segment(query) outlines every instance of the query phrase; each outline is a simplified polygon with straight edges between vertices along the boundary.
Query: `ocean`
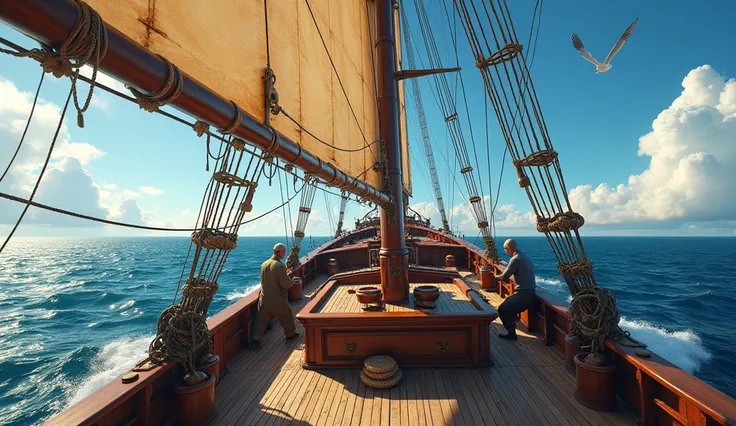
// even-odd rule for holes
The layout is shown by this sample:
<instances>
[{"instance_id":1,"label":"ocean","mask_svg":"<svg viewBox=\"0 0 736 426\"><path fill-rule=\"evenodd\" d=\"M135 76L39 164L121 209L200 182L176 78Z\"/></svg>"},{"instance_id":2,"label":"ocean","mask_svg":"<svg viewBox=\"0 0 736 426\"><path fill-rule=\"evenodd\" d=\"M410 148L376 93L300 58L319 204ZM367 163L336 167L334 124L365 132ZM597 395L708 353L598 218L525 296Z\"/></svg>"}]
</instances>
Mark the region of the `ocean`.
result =
<instances>
[{"instance_id":1,"label":"ocean","mask_svg":"<svg viewBox=\"0 0 736 426\"><path fill-rule=\"evenodd\" d=\"M190 241L185 238L14 238L0 257L0 425L37 425L106 384L144 357L160 312L172 302ZM615 290L622 319L620 325L634 337L648 344L650 349L732 397L736 397L736 360L731 356L736 335L736 263L736 238L672 238L586 237L584 243L589 257L593 262L599 284ZM259 266L280 237L241 237L221 276L219 291L210 309L211 316L258 287ZM556 261L544 237L517 237L519 247L534 258L538 284L569 300L568 290L556 272ZM322 244L327 238L304 238L302 253Z\"/></svg>"}]
</instances>

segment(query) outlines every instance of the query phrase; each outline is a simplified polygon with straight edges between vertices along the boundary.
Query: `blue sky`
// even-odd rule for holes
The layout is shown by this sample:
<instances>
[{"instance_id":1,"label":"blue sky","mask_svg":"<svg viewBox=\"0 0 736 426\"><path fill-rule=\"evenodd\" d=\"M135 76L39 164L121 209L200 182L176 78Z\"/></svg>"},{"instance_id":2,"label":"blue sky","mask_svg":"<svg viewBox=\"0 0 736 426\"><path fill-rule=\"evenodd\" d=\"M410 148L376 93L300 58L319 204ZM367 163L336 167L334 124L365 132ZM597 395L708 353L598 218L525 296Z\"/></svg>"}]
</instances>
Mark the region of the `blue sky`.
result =
<instances>
[{"instance_id":1,"label":"blue sky","mask_svg":"<svg viewBox=\"0 0 736 426\"><path fill-rule=\"evenodd\" d=\"M727 18L736 15L736 3L723 0L699 4L681 1L544 2L533 68L531 73L554 146L558 153L574 209L587 217L583 235L734 235L736 202L729 201L736 178L736 124L736 94L736 85L727 82L736 76L736 56L730 55L736 35ZM114 218L161 225L192 226L209 173L204 170L205 154L204 142L185 126L140 110L135 105L96 91L95 101L85 115L86 128L77 129L72 113L67 127L72 161L59 156L52 163L66 178L40 197L61 208L82 207ZM459 29L458 49L481 164L476 166L486 196L489 190L486 150L491 149L491 183L495 193L504 145L493 112L489 111L490 142L486 149L483 111L485 95L463 31ZM429 78L420 82L447 209L458 213L452 222L466 232L475 232L460 193L468 194L462 179L456 174L461 191L450 181L446 158L453 166L454 156L447 141L445 124L429 89ZM497 217L499 234L536 235L528 201L507 158ZM429 206L434 199L422 157L416 115L408 101L410 147L412 151L414 195L410 203L439 225L439 215ZM8 90L19 90L32 98L41 70L35 62L1 55L0 80ZM632 36L613 61L612 71L595 75L593 66L574 50L569 37L576 31L591 53L601 62L619 36L637 16L640 21ZM105 228L79 228L79 221L51 221L52 227L30 218L17 235L125 235L129 232ZM426 4L445 66L456 63L441 0L429 0ZM520 42L526 46L535 1L509 2ZM328 233L324 194L318 190L306 234L323 235ZM47 76L40 98L61 106L68 90L68 82ZM284 219L278 214L240 232L253 235L284 235ZM265 180L257 192L255 212L261 212L281 203L277 182L270 191ZM0 122L0 165L3 171L19 137ZM0 199L0 234L7 231L19 207ZM24 195L21 172L15 171L15 182L0 182L1 190ZM0 36L30 47L34 44L7 26L0 26ZM406 1L413 34L419 34L412 1ZM348 208L348 222L368 211L354 204ZM75 183L98 194L74 195ZM465 125L465 138L472 159L470 133ZM422 63L427 63L423 44L418 46ZM463 123L467 123L464 105L458 107ZM292 203L292 218L296 222L298 203ZM86 96L87 84L80 84L80 97ZM0 103L12 111L7 95ZM330 205L338 199L329 195Z\"/></svg>"}]
</instances>

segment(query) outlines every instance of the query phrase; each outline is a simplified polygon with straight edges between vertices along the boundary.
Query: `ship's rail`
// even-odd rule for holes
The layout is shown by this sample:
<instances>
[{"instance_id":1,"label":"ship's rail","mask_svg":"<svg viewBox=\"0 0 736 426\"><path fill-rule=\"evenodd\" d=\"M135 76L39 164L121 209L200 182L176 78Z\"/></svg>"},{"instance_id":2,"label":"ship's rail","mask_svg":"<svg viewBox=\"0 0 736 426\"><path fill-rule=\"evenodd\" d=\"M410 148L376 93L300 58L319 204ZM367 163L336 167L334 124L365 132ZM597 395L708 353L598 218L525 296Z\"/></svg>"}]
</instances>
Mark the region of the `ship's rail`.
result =
<instances>
[{"instance_id":1,"label":"ship's rail","mask_svg":"<svg viewBox=\"0 0 736 426\"><path fill-rule=\"evenodd\" d=\"M726 425L736 425L736 400L674 365L654 352L647 358L637 356L633 348L608 339L606 343L606 354L617 367L616 391L619 398L640 415L641 425L683 424L688 426L717 424ZM565 339L569 323L567 303L549 291L537 289L537 306L531 311L525 311L520 316L521 322L532 332L543 333L545 344L556 347L565 354ZM418 231L437 241L462 245L467 248L466 267L478 274L478 268L489 263L485 251L464 240L427 228L415 227L414 235ZM515 286L512 277L508 282L500 283L499 287L502 296L513 293ZM503 266L495 266L497 275L503 272Z\"/></svg>"},{"instance_id":2,"label":"ship's rail","mask_svg":"<svg viewBox=\"0 0 736 426\"><path fill-rule=\"evenodd\" d=\"M47 421L48 425L163 425L176 410L173 384L183 376L184 370L176 361L156 367L149 371L138 372L138 380L130 384L122 384L122 375L77 403ZM227 366L239 352L247 348L250 337L251 326L256 314L259 291L254 291L208 319L207 323L213 343L214 353L220 357L221 378L227 374ZM301 265L293 271L291 275L302 277L305 286L326 269L327 257L318 255L323 251L354 241L370 237L376 233L376 228L363 228L327 242L300 258Z\"/></svg>"},{"instance_id":3,"label":"ship's rail","mask_svg":"<svg viewBox=\"0 0 736 426\"><path fill-rule=\"evenodd\" d=\"M617 367L617 393L620 399L640 415L642 425L682 424L687 425L736 425L736 400L680 369L653 352L649 358L639 358L632 349L609 339L606 343L606 351ZM122 384L121 376L50 420L48 424L99 425L162 425L176 409L172 385L182 377L183 371L177 363L169 363L146 372L139 372L139 379L131 384ZM208 320L215 353L220 356L221 377L226 375L228 365L238 353L247 347L251 325L257 304L258 292L254 292L234 303ZM532 332L542 333L546 344L565 352L565 338L568 327L568 306L563 300L547 291L538 288L536 308L521 313L521 322ZM377 233L377 227L366 227L330 241L301 258L301 265L292 273L303 278L305 284L325 270L327 258L336 254L334 249L346 243L364 239ZM485 251L466 241L430 228L412 225L406 228L411 235L422 236L449 245L462 246L465 250L456 256L457 266L464 266L478 274L478 267L488 264ZM513 293L515 285L512 279L499 285L501 296ZM496 266L496 273L503 272L503 266ZM330 250L327 255L319 255L324 250ZM365 260L362 254L355 262Z\"/></svg>"}]
</instances>

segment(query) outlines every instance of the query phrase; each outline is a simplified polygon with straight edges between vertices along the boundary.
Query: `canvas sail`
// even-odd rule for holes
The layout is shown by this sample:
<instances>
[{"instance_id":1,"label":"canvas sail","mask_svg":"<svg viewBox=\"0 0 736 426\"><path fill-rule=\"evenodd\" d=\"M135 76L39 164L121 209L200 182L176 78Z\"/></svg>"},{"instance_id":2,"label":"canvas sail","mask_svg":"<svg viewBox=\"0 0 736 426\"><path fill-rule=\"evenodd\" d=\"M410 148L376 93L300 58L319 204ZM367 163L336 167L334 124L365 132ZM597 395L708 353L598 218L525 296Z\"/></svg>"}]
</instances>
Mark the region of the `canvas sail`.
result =
<instances>
[{"instance_id":1,"label":"canvas sail","mask_svg":"<svg viewBox=\"0 0 736 426\"><path fill-rule=\"evenodd\" d=\"M271 123L277 130L323 160L333 164L345 172L377 187L382 185L380 174L371 168L379 157L378 122L372 51L376 34L373 3L361 1L329 0L313 0L309 2L314 18L304 0L268 0L268 26L271 67L277 78L275 85L279 95L279 105L301 125L330 146L316 140L283 115L271 116ZM214 3L201 0L179 1L149 0L88 0L89 4L98 11L105 21L148 49L165 57L185 72L221 95L234 101L243 109L260 121L264 120L265 108L262 74L267 63L266 28L263 0L220 0ZM402 161L404 168L404 187L411 189L404 100L402 83L400 90ZM324 38L340 80L336 76L316 26ZM370 148L352 152L339 150L360 150L368 143Z\"/></svg>"},{"instance_id":2,"label":"canvas sail","mask_svg":"<svg viewBox=\"0 0 736 426\"><path fill-rule=\"evenodd\" d=\"M399 94L400 122L400 134L402 163L402 178L404 190L411 196L412 192L411 167L409 148L409 140L407 128L404 80L399 80L398 84ZM395 34L398 60L398 69L403 69L402 53L400 41L400 18L398 9L394 9Z\"/></svg>"}]
</instances>

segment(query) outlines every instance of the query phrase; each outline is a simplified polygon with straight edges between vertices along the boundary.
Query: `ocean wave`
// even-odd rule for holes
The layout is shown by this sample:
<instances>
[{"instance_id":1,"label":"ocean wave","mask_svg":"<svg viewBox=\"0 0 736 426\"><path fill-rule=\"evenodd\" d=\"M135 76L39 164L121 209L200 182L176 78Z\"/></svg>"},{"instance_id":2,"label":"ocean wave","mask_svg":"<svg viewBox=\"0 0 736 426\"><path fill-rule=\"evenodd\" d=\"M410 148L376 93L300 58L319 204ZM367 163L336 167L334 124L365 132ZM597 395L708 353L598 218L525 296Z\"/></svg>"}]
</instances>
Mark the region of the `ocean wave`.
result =
<instances>
[{"instance_id":1,"label":"ocean wave","mask_svg":"<svg viewBox=\"0 0 736 426\"><path fill-rule=\"evenodd\" d=\"M247 286L242 290L237 289L230 292L226 295L226 300L233 301L247 296L257 289L260 284L252 284L254 285Z\"/></svg>"},{"instance_id":2,"label":"ocean wave","mask_svg":"<svg viewBox=\"0 0 736 426\"><path fill-rule=\"evenodd\" d=\"M712 355L705 347L700 336L690 330L680 331L671 331L643 320L631 320L621 317L619 325L622 329L630 332L632 337L646 344L649 349L675 365L691 374L698 370L705 363L711 360Z\"/></svg>"},{"instance_id":3,"label":"ocean wave","mask_svg":"<svg viewBox=\"0 0 736 426\"><path fill-rule=\"evenodd\" d=\"M68 392L69 397L66 403L67 408L75 404L127 371L138 362L146 357L149 345L154 337L153 334L141 337L128 337L118 339L103 346L90 362L88 368L89 374L71 386Z\"/></svg>"}]
</instances>

